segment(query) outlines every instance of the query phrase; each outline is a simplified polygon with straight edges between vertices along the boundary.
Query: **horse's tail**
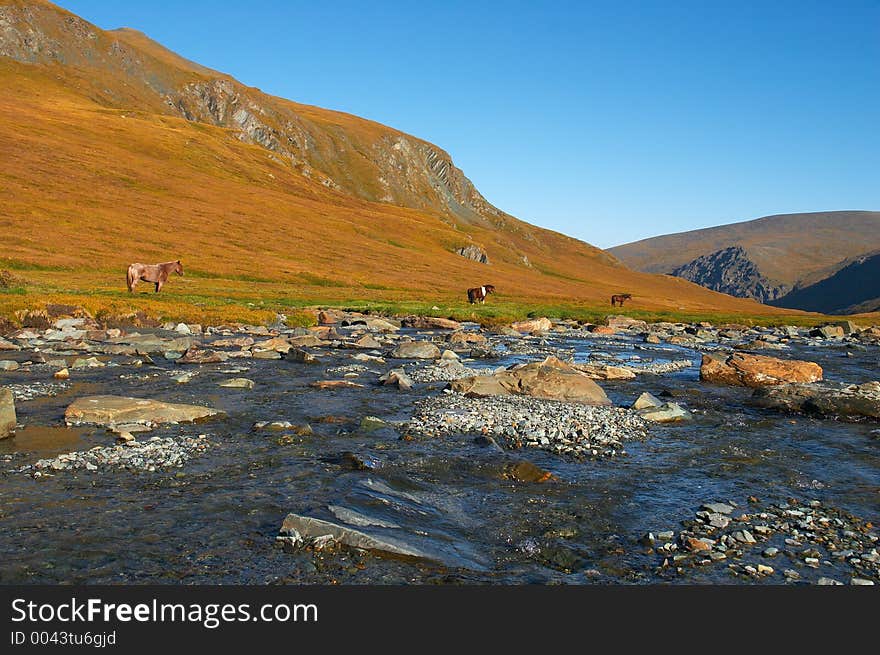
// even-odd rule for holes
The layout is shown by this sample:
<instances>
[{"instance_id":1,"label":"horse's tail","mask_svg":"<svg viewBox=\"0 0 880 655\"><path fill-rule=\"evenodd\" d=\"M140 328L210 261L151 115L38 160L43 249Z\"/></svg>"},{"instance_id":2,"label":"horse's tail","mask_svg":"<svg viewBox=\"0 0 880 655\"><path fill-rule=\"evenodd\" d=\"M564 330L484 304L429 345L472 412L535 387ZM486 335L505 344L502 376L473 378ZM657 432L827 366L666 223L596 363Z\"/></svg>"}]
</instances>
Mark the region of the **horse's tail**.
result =
<instances>
[{"instance_id":1,"label":"horse's tail","mask_svg":"<svg viewBox=\"0 0 880 655\"><path fill-rule=\"evenodd\" d=\"M129 292L133 292L134 277L134 273L133 266L129 266L127 270L126 277L127 287Z\"/></svg>"}]
</instances>

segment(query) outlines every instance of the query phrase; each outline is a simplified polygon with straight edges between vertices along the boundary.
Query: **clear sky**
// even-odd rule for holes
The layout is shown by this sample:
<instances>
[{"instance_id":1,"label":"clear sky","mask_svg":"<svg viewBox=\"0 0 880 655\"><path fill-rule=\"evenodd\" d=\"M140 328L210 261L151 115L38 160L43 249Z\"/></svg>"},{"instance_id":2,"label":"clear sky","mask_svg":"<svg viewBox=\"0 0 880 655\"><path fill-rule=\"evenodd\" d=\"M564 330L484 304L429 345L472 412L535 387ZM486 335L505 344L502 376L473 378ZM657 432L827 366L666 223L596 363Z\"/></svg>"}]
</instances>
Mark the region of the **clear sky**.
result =
<instances>
[{"instance_id":1,"label":"clear sky","mask_svg":"<svg viewBox=\"0 0 880 655\"><path fill-rule=\"evenodd\" d=\"M782 213L842 209L880 209L880 0L664 1L534 2L439 2L215 0L59 0L59 4L103 28L134 27L186 57L276 95L373 119L430 141L447 150L489 201L519 218L606 247L650 236Z\"/></svg>"}]
</instances>

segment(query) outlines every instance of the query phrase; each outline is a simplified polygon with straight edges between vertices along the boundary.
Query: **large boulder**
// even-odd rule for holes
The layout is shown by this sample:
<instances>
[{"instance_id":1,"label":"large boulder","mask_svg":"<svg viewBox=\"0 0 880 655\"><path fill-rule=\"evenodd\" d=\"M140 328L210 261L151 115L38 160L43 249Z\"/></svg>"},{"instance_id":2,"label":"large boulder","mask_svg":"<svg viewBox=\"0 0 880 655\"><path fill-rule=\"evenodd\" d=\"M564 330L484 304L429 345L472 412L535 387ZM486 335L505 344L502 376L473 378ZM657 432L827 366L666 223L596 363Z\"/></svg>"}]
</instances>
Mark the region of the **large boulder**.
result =
<instances>
[{"instance_id":1,"label":"large boulder","mask_svg":"<svg viewBox=\"0 0 880 655\"><path fill-rule=\"evenodd\" d=\"M703 355L700 371L700 379L707 382L755 388L790 383L803 383L821 381L823 373L822 368L816 363L799 360L785 360L772 357L738 352L724 358L707 354Z\"/></svg>"},{"instance_id":2,"label":"large boulder","mask_svg":"<svg viewBox=\"0 0 880 655\"><path fill-rule=\"evenodd\" d=\"M167 403L154 400L108 395L79 398L69 405L65 413L65 420L70 425L90 424L101 425L179 423L196 421L221 414L218 410L196 405Z\"/></svg>"},{"instance_id":3,"label":"large boulder","mask_svg":"<svg viewBox=\"0 0 880 655\"><path fill-rule=\"evenodd\" d=\"M825 382L812 384L791 384L755 390L752 401L759 406L787 411L817 414L822 416L865 417L880 419L880 382L875 381L857 385L849 385L842 383Z\"/></svg>"},{"instance_id":4,"label":"large boulder","mask_svg":"<svg viewBox=\"0 0 880 655\"><path fill-rule=\"evenodd\" d=\"M535 362L498 372L490 376L471 376L450 382L451 389L472 397L481 397L499 395L524 395L540 398L582 403L592 405L611 405L610 401L605 393L592 379L576 370L572 366L553 357L549 357L542 362Z\"/></svg>"},{"instance_id":5,"label":"large boulder","mask_svg":"<svg viewBox=\"0 0 880 655\"><path fill-rule=\"evenodd\" d=\"M548 332L552 328L552 324L550 320L544 316L540 318L532 319L516 322L511 325L512 329L520 333Z\"/></svg>"},{"instance_id":6,"label":"large boulder","mask_svg":"<svg viewBox=\"0 0 880 655\"><path fill-rule=\"evenodd\" d=\"M10 389L0 388L0 440L9 437L14 433L17 423L13 394Z\"/></svg>"},{"instance_id":7,"label":"large boulder","mask_svg":"<svg viewBox=\"0 0 880 655\"><path fill-rule=\"evenodd\" d=\"M441 355L439 348L431 342L423 341L406 341L398 344L396 348L391 352L391 357L401 359L438 359Z\"/></svg>"}]
</instances>

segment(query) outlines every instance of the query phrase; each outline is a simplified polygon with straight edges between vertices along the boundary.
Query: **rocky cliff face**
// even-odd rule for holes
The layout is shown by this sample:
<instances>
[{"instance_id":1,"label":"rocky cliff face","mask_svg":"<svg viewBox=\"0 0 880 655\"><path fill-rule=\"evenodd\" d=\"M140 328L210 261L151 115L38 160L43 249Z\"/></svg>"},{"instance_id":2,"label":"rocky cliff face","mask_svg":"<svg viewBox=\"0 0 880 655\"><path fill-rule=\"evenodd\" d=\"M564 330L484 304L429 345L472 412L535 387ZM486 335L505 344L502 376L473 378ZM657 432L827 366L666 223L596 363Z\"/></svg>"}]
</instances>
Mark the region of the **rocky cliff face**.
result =
<instances>
[{"instance_id":1,"label":"rocky cliff face","mask_svg":"<svg viewBox=\"0 0 880 655\"><path fill-rule=\"evenodd\" d=\"M303 174L334 189L368 200L436 211L467 222L484 221L500 228L522 229L518 222L486 201L446 152L434 145L370 121L277 98L244 85L230 77L185 60L133 30L104 31L78 17L43 0L6 0L6 6L0 6L0 55L29 64L61 64L83 71L83 78L93 81L99 71L101 84L93 89L92 95L108 106L124 108L146 104L161 112L230 129L240 140L260 146L289 162Z\"/></svg>"},{"instance_id":2,"label":"rocky cliff face","mask_svg":"<svg viewBox=\"0 0 880 655\"><path fill-rule=\"evenodd\" d=\"M765 278L743 248L736 246L727 248L699 257L688 263L673 270L671 274L699 284L710 289L738 297L751 298L763 303L775 300L785 294L788 290L785 286L774 285Z\"/></svg>"}]
</instances>

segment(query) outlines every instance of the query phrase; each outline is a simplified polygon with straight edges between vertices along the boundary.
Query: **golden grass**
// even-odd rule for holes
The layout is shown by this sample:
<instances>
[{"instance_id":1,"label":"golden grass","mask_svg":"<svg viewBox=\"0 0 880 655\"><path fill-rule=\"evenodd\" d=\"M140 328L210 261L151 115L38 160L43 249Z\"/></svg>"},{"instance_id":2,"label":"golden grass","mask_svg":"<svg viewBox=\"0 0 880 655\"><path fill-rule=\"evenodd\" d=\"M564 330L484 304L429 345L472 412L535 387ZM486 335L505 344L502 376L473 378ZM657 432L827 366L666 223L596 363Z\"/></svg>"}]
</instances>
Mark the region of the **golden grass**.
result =
<instances>
[{"instance_id":1,"label":"golden grass","mask_svg":"<svg viewBox=\"0 0 880 655\"><path fill-rule=\"evenodd\" d=\"M160 318L204 322L266 322L278 311L318 304L399 312L414 306L431 313L490 321L520 318L534 312L582 318L611 312L608 299L612 293L633 293L625 312L662 316L748 316L775 320L798 313L716 293L680 279L631 271L589 244L514 220L503 230L481 221L467 224L440 212L372 202L324 186L261 147L244 144L230 130L168 116L130 85L70 66L22 64L0 57L0 265L27 279L29 285L0 292L0 315L8 316L52 302L80 305L92 313L119 314L140 310ZM346 138L365 145L400 134L384 126L343 114L289 103L308 120L327 127L326 139ZM161 294L127 294L123 275L129 263L166 261L181 258L188 275L172 279ZM499 291L490 304L475 309L465 303L465 288L491 282ZM493 264L481 266L450 251L471 241L486 246ZM369 185L374 169L337 171L331 162L327 172L362 176L357 185ZM117 106L109 106L102 92L118 89ZM533 266L521 263L524 254Z\"/></svg>"}]
</instances>

